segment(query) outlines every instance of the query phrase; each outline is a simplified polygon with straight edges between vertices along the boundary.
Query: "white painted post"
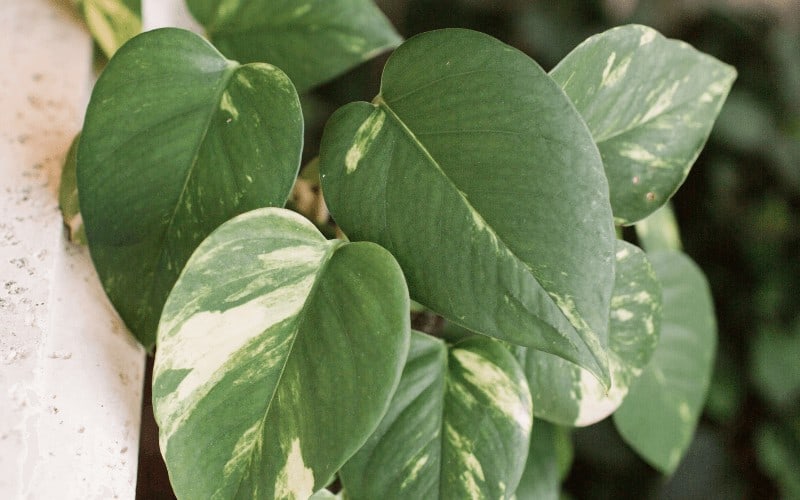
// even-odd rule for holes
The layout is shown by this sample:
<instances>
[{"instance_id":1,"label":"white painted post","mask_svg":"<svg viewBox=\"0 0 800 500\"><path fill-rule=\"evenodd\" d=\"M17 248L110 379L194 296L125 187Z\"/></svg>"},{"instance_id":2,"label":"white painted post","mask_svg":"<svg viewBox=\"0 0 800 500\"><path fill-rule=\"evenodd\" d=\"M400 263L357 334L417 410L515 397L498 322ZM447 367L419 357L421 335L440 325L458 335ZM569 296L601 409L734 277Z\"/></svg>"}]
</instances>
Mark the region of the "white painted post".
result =
<instances>
[{"instance_id":1,"label":"white painted post","mask_svg":"<svg viewBox=\"0 0 800 500\"><path fill-rule=\"evenodd\" d=\"M0 109L3 113L0 122L0 499L131 499L135 497L144 359L144 352L132 338L109 303L96 276L87 249L66 241L57 201L60 171L72 138L79 131L93 81L91 40L82 21L76 15L73 3L65 0L0 1ZM181 0L143 0L144 25L146 30L164 26L179 26L199 31Z\"/></svg>"},{"instance_id":2,"label":"white painted post","mask_svg":"<svg viewBox=\"0 0 800 500\"><path fill-rule=\"evenodd\" d=\"M144 353L129 336L102 291L85 248L77 247L66 241L57 204L57 190L61 166L73 136L79 131L93 77L91 42L81 21L76 17L71 2L47 0L6 1L0 2L0 109L3 113L0 122L0 498L65 499L134 498L135 489Z\"/></svg>"}]
</instances>

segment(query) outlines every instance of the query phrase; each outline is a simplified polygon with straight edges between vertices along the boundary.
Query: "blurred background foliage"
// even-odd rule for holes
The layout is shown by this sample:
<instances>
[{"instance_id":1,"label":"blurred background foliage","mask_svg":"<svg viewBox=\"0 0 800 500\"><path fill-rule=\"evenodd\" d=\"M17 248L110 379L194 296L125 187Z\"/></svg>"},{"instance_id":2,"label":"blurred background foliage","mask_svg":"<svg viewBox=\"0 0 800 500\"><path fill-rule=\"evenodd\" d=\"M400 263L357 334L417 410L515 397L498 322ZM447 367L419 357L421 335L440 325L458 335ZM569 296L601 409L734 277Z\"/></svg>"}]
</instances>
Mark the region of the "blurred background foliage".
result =
<instances>
[{"instance_id":1,"label":"blurred background foliage","mask_svg":"<svg viewBox=\"0 0 800 500\"><path fill-rule=\"evenodd\" d=\"M583 39L618 24L645 23L671 38L681 39L737 68L739 76L706 148L673 201L686 250L707 273L716 303L719 328L719 351L707 405L689 453L673 477L664 477L640 460L622 441L609 421L574 432L574 463L564 483L565 496L581 498L800 498L800 0L562 0L558 2L526 0L377 0L403 36L443 27L464 27L484 31L527 52L548 71ZM314 157L325 120L333 110L352 100L370 100L377 92L385 55L329 83L306 97L307 161Z\"/></svg>"},{"instance_id":2,"label":"blurred background foliage","mask_svg":"<svg viewBox=\"0 0 800 500\"><path fill-rule=\"evenodd\" d=\"M443 27L463 27L483 31L525 51L547 71L585 38L619 24L640 23L655 27L667 37L681 39L737 68L739 76L707 145L673 202L686 251L706 271L715 300L719 329L719 351L707 405L688 455L672 477L664 477L646 464L624 444L609 420L572 432L574 450L564 450L573 461L564 483L565 498L800 498L800 0L442 0L376 0L403 36ZM351 100L370 100L378 93L380 73L388 55L382 55L302 97L306 122L305 164L317 156L323 127L331 113ZM156 480L140 462L139 498L162 498L170 486ZM143 442L143 457L158 453ZM319 223L328 217L322 206Z\"/></svg>"}]
</instances>

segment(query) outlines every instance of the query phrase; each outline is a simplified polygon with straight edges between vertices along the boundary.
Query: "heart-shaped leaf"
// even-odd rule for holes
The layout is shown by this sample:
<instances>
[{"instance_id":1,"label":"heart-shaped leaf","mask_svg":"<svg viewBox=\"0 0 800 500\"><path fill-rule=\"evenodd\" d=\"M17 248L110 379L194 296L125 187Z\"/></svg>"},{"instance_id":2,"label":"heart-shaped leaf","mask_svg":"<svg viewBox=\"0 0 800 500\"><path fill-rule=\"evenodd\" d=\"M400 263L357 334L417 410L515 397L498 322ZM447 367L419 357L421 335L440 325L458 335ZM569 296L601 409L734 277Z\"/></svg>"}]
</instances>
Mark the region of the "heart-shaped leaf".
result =
<instances>
[{"instance_id":1,"label":"heart-shaped leaf","mask_svg":"<svg viewBox=\"0 0 800 500\"><path fill-rule=\"evenodd\" d=\"M544 350L572 360L607 381L605 345L609 303L614 274L614 230L602 162L588 130L567 97L536 63L522 53L489 36L466 30L440 30L419 35L407 41L391 56L384 70L381 91L373 103L352 103L337 111L327 124L321 145L320 168L324 193L334 219L351 239L375 241L391 251L404 269L412 298L452 321L480 333Z\"/></svg>"},{"instance_id":2,"label":"heart-shaped leaf","mask_svg":"<svg viewBox=\"0 0 800 500\"><path fill-rule=\"evenodd\" d=\"M191 12L206 29L211 40L227 57L244 62L267 61L285 71L301 92L332 78L386 50L397 46L402 39L372 0L310 0L303 2L292 0L254 0L246 2L221 2L217 0L186 0Z\"/></svg>"},{"instance_id":3,"label":"heart-shaped leaf","mask_svg":"<svg viewBox=\"0 0 800 500\"><path fill-rule=\"evenodd\" d=\"M80 10L95 41L104 53L106 57L111 58L118 49L127 41L140 33L142 28L141 0L77 0Z\"/></svg>"},{"instance_id":4,"label":"heart-shaped leaf","mask_svg":"<svg viewBox=\"0 0 800 500\"><path fill-rule=\"evenodd\" d=\"M284 209L268 208L246 213L226 223L208 237L193 254L164 307L154 370L153 399L161 446L176 494L182 498L306 498L326 485L338 469L361 446L377 426L400 379L409 344L409 300L401 270L390 254L373 243L345 243L338 240L328 241L302 216Z\"/></svg>"},{"instance_id":5,"label":"heart-shaped leaf","mask_svg":"<svg viewBox=\"0 0 800 500\"><path fill-rule=\"evenodd\" d=\"M195 34L178 29L163 29L144 33L123 46L109 63L93 90L78 151L78 189L81 209L91 253L106 292L132 332L149 349L154 343L157 322L166 297L192 251L214 228L239 213L265 206L282 206L288 196L299 167L303 128L299 99L290 81L280 70L265 64L240 65L221 56L211 45Z\"/></svg>"},{"instance_id":6,"label":"heart-shaped leaf","mask_svg":"<svg viewBox=\"0 0 800 500\"><path fill-rule=\"evenodd\" d=\"M630 224L645 217L667 202L683 182L708 137L714 122L736 77L735 69L693 48L684 42L666 39L653 29L637 24L612 29L589 38L575 49L551 71L551 75L562 87L586 121L601 152L610 188L614 216L619 223Z\"/></svg>"},{"instance_id":7,"label":"heart-shaped leaf","mask_svg":"<svg viewBox=\"0 0 800 500\"><path fill-rule=\"evenodd\" d=\"M632 384L649 361L657 345L661 316L661 286L644 252L634 245L618 240L616 258L616 276L609 322L609 365L612 385L607 390L587 371L561 358L536 350L528 349L525 366L537 417L558 424L572 426L586 426L602 420L619 407Z\"/></svg>"},{"instance_id":8,"label":"heart-shaped leaf","mask_svg":"<svg viewBox=\"0 0 800 500\"><path fill-rule=\"evenodd\" d=\"M421 333L412 332L411 345L401 380L387 413L373 435L340 472L347 498L358 499L393 498L406 499L509 498L515 490L525 463L533 418L529 391L521 367L505 347L491 339L475 337L448 348L444 342Z\"/></svg>"},{"instance_id":9,"label":"heart-shaped leaf","mask_svg":"<svg viewBox=\"0 0 800 500\"><path fill-rule=\"evenodd\" d=\"M663 315L660 339L652 358L641 375L630 388L629 394L614 415L614 422L624 440L655 467L668 474L673 472L689 447L705 398L710 381L716 344L716 328L713 304L706 280L701 270L684 254L674 251L661 251L647 254L663 287Z\"/></svg>"}]
</instances>

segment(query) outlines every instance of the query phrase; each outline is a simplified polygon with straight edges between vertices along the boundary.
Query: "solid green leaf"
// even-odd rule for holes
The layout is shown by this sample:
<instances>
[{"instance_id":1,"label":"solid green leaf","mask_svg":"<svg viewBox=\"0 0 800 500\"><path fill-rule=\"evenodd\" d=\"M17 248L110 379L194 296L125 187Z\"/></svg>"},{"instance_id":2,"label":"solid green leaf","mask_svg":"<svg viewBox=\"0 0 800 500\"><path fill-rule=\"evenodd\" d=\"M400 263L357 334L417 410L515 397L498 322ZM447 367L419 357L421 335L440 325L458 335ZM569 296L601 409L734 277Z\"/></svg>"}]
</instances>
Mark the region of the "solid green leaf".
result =
<instances>
[{"instance_id":1,"label":"solid green leaf","mask_svg":"<svg viewBox=\"0 0 800 500\"><path fill-rule=\"evenodd\" d=\"M62 171L59 189L59 206L61 210L64 223L69 232L69 238L73 243L82 244L86 244L86 236L79 205L79 200L77 188L77 176L76 172L77 164L77 151L80 138L80 132L74 139L67 154Z\"/></svg>"},{"instance_id":2,"label":"solid green leaf","mask_svg":"<svg viewBox=\"0 0 800 500\"><path fill-rule=\"evenodd\" d=\"M191 12L206 29L211 40L218 49L228 57L243 62L263 61L275 65L287 73L297 88L301 92L332 78L386 50L397 46L402 39L372 0L309 0L301 2L294 0L261 0L226 2L211 0L186 0Z\"/></svg>"},{"instance_id":3,"label":"solid green leaf","mask_svg":"<svg viewBox=\"0 0 800 500\"><path fill-rule=\"evenodd\" d=\"M736 77L735 69L693 48L684 42L667 39L651 28L639 25L630 25L612 29L589 38L570 53L552 70L551 75L562 87L586 121L602 154L611 193L611 202L616 220L623 224L630 224L645 217L666 203L684 181L708 137L715 120Z\"/></svg>"},{"instance_id":4,"label":"solid green leaf","mask_svg":"<svg viewBox=\"0 0 800 500\"><path fill-rule=\"evenodd\" d=\"M454 322L482 334L541 349L571 360L607 380L605 344L609 304L614 273L614 230L602 162L587 128L566 96L538 65L522 53L489 36L472 31L455 29L430 32L411 38L393 53L384 69L381 90L374 103L352 103L338 110L327 123L321 146L320 167L325 198L336 222L351 239L375 241L391 251L404 269L413 299Z\"/></svg>"},{"instance_id":5,"label":"solid green leaf","mask_svg":"<svg viewBox=\"0 0 800 500\"><path fill-rule=\"evenodd\" d=\"M716 345L716 325L712 299L703 272L685 255L676 251L661 251L647 254L663 288L663 313L660 339L652 358L641 375L630 388L629 394L614 415L614 422L624 440L652 465L668 475L675 470L689 446L704 403L711 376Z\"/></svg>"},{"instance_id":6,"label":"solid green leaf","mask_svg":"<svg viewBox=\"0 0 800 500\"><path fill-rule=\"evenodd\" d=\"M262 64L240 65L223 57L207 42L191 32L174 29L161 29L141 34L118 51L96 83L88 108L78 152L78 192L91 254L107 294L132 332L147 348L153 347L157 322L166 297L192 251L216 226L240 213L263 206L282 206L289 194L299 166L302 143L303 125L298 96L287 76L273 66Z\"/></svg>"},{"instance_id":7,"label":"solid green leaf","mask_svg":"<svg viewBox=\"0 0 800 500\"><path fill-rule=\"evenodd\" d=\"M127 41L140 33L142 28L141 0L80 0L78 4L82 14L95 41L102 50L106 57L111 58L118 49Z\"/></svg>"},{"instance_id":8,"label":"solid green leaf","mask_svg":"<svg viewBox=\"0 0 800 500\"><path fill-rule=\"evenodd\" d=\"M327 485L344 462L359 449L379 423L398 384L408 350L410 326L408 294L400 268L388 252L374 244L326 240L308 220L286 209L264 208L236 217L212 233L195 251L169 297L159 327L159 345L154 365L153 400L161 447L176 494L181 498L306 498Z\"/></svg>"},{"instance_id":9,"label":"solid green leaf","mask_svg":"<svg viewBox=\"0 0 800 500\"><path fill-rule=\"evenodd\" d=\"M393 498L404 499L510 498L517 486L526 458L532 422L531 400L524 374L513 355L498 342L484 337L475 337L449 347L442 341L418 332L412 332L409 354L399 385L385 417L364 446L343 468L340 475L348 498L359 499Z\"/></svg>"},{"instance_id":10,"label":"solid green leaf","mask_svg":"<svg viewBox=\"0 0 800 500\"><path fill-rule=\"evenodd\" d=\"M609 320L609 365L612 385L606 390L590 373L576 365L556 356L528 348L525 367L534 403L535 415L539 418L562 425L575 426L590 425L603 419L619 407L634 382L651 358L658 342L661 317L661 286L644 252L634 245L618 240L616 258L616 275Z\"/></svg>"},{"instance_id":11,"label":"solid green leaf","mask_svg":"<svg viewBox=\"0 0 800 500\"><path fill-rule=\"evenodd\" d=\"M570 446L568 433L562 428L548 422L536 419L534 425L534 430L531 436L530 448L524 472L516 491L515 496L516 500L556 500L560 499L562 476L562 449L565 445Z\"/></svg>"}]
</instances>

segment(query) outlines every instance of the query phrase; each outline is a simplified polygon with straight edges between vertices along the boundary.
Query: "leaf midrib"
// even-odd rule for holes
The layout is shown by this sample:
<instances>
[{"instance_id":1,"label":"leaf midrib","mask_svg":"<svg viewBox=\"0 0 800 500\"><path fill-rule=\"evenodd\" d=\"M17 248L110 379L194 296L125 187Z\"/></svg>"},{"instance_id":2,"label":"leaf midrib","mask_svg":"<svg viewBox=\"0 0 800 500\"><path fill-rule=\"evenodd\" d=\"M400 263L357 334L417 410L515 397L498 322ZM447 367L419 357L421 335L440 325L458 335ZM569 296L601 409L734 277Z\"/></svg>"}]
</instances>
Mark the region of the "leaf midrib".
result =
<instances>
[{"instance_id":1,"label":"leaf midrib","mask_svg":"<svg viewBox=\"0 0 800 500\"><path fill-rule=\"evenodd\" d=\"M497 233L492 225L487 223L483 217L468 200L466 196L446 173L441 166L415 134L395 112L383 98L381 93L372 101L374 106L382 108L400 127L404 133L438 171L446 181L458 195L466 207L478 218L483 221L486 229L502 246L533 278L542 290L550 303L564 318L588 349L598 366L603 367L602 363L591 349L581 333L569 320L564 312L553 300L530 266L517 255ZM570 339L554 325L550 325L561 337L571 343ZM523 303L518 297L514 296L515 300ZM545 320L540 321L549 324Z\"/></svg>"},{"instance_id":2,"label":"leaf midrib","mask_svg":"<svg viewBox=\"0 0 800 500\"><path fill-rule=\"evenodd\" d=\"M318 243L329 245L320 261L320 265L310 290L297 315L297 325L287 350L287 354L281 367L280 372L276 380L275 388L265 406L263 416L260 420L259 425L263 426L271 410L271 407L281 384L285 371L290 359L293 355L295 343L300 335L304 320L304 313L309 302L315 294L319 286L320 278L327 268L332 258L335 251L346 243L338 240L323 240ZM244 476L240 476L237 486L237 494L241 487L241 483ZM252 462L252 451L247 459Z\"/></svg>"},{"instance_id":3,"label":"leaf midrib","mask_svg":"<svg viewBox=\"0 0 800 500\"><path fill-rule=\"evenodd\" d=\"M164 229L158 242L158 260L154 269L155 272L164 272L167 253L165 243L172 231L180 207L188 190L189 182L193 177L197 168L200 152L208 136L213 118L217 114L222 95L226 90L233 75L241 66L233 61L228 61L227 66L222 73L219 86L215 92L203 130L196 144L190 164L185 176L183 185L178 196L168 223ZM155 288L157 282L154 278L147 290L147 304L151 303L152 299L156 292ZM175 272L177 276L182 271L176 267ZM155 335L154 342L158 341ZM163 307L162 303L159 313Z\"/></svg>"}]
</instances>

